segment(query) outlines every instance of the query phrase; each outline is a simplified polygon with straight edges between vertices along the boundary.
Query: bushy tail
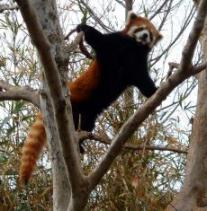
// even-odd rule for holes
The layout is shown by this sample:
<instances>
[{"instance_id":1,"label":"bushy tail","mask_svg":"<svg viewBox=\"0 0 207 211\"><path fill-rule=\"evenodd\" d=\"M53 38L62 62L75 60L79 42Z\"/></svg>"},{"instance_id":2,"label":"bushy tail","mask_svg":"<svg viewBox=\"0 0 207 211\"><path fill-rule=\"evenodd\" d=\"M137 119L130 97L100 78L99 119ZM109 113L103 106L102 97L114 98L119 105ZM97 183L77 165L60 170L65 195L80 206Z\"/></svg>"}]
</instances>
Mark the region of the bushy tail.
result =
<instances>
[{"instance_id":1,"label":"bushy tail","mask_svg":"<svg viewBox=\"0 0 207 211\"><path fill-rule=\"evenodd\" d=\"M43 118L41 113L38 113L36 117L36 119L34 123L31 127L23 147L22 150L22 154L20 167L19 174L21 184L27 184L32 174L35 167L40 153L42 149L46 142L46 137L45 128L43 122Z\"/></svg>"}]
</instances>

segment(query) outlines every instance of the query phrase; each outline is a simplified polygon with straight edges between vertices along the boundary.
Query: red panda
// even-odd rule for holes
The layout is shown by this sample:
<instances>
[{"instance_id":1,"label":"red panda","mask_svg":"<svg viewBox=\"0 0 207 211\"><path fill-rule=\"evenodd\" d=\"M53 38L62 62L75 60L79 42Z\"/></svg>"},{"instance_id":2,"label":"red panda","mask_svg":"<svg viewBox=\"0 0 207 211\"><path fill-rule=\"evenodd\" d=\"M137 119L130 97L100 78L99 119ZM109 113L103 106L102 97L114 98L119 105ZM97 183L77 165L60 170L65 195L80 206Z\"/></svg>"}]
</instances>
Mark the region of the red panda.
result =
<instances>
[{"instance_id":1,"label":"red panda","mask_svg":"<svg viewBox=\"0 0 207 211\"><path fill-rule=\"evenodd\" d=\"M77 32L83 31L84 33L85 40L94 50L96 54L96 58L81 76L67 85L71 93L70 97L73 111L73 117L76 130L79 125L79 116L81 116L80 129L88 131L93 130L96 117L114 101L118 98L121 93L129 86L133 85L137 87L146 97L150 97L157 89L148 72L147 58L150 50L162 37L160 33L151 22L147 19L130 12L128 16L128 19L124 30L118 32L107 34L103 34L92 27L84 24L77 25ZM35 122L32 126L23 148L20 169L20 181L24 184L28 182L34 168L38 156L46 140L45 130L41 114L38 114Z\"/></svg>"}]
</instances>

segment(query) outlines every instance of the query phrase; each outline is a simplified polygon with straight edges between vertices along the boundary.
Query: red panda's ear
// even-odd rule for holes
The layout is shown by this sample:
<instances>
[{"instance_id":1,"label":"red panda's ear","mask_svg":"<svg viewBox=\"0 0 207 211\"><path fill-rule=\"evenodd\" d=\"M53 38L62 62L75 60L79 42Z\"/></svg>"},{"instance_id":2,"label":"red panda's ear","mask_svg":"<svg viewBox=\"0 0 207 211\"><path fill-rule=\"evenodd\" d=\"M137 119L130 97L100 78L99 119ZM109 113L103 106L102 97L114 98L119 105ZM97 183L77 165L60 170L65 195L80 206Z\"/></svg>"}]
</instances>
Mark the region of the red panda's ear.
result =
<instances>
[{"instance_id":1,"label":"red panda's ear","mask_svg":"<svg viewBox=\"0 0 207 211\"><path fill-rule=\"evenodd\" d=\"M134 20L138 17L133 11L129 11L127 15L126 23L128 24L130 21Z\"/></svg>"},{"instance_id":2,"label":"red panda's ear","mask_svg":"<svg viewBox=\"0 0 207 211\"><path fill-rule=\"evenodd\" d=\"M160 33L157 38L158 41L160 41L163 37L162 33L161 35Z\"/></svg>"},{"instance_id":3,"label":"red panda's ear","mask_svg":"<svg viewBox=\"0 0 207 211\"><path fill-rule=\"evenodd\" d=\"M156 45L163 37L163 35L159 33L156 38L153 45Z\"/></svg>"}]
</instances>

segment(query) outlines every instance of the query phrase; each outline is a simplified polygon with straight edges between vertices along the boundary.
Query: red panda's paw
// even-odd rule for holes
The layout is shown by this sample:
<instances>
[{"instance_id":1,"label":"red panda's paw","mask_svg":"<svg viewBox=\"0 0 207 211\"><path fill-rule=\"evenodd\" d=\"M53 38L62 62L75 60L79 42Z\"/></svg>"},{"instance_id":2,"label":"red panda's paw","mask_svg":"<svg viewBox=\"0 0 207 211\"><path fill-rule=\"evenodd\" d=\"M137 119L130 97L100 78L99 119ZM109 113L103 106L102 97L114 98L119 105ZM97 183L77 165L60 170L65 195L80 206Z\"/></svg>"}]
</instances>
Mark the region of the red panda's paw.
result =
<instances>
[{"instance_id":1,"label":"red panda's paw","mask_svg":"<svg viewBox=\"0 0 207 211\"><path fill-rule=\"evenodd\" d=\"M85 24L79 24L76 29L77 32L82 32L80 31L86 32L89 28L89 26Z\"/></svg>"}]
</instances>

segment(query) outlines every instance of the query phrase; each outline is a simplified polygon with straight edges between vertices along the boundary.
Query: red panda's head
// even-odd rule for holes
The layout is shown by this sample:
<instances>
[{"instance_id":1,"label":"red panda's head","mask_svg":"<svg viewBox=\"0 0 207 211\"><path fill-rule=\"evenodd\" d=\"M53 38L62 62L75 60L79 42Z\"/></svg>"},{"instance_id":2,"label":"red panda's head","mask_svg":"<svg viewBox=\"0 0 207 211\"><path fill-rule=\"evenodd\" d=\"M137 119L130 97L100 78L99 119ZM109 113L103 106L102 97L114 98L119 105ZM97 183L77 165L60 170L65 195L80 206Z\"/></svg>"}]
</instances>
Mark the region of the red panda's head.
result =
<instances>
[{"instance_id":1,"label":"red panda's head","mask_svg":"<svg viewBox=\"0 0 207 211\"><path fill-rule=\"evenodd\" d=\"M138 16L134 13L132 11L128 13L128 14L126 26L123 32L128 35L132 37L138 42L148 46L150 48L152 48L162 37L162 35L160 33L150 21L146 18Z\"/></svg>"}]
</instances>

